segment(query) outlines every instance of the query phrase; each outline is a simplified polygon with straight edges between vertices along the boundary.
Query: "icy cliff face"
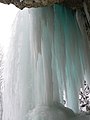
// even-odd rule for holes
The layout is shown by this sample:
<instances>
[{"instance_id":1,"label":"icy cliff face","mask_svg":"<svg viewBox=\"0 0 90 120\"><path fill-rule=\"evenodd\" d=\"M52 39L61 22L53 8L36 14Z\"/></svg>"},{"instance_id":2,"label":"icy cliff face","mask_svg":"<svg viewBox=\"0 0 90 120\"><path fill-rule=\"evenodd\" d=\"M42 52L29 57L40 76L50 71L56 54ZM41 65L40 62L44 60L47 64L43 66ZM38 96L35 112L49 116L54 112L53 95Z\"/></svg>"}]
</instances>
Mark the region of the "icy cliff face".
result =
<instances>
[{"instance_id":1,"label":"icy cliff face","mask_svg":"<svg viewBox=\"0 0 90 120\"><path fill-rule=\"evenodd\" d=\"M3 120L61 120L66 120L70 118L74 117L74 113L69 109L65 108L62 104L63 104L63 92L67 100L67 106L75 112L79 112L78 101L78 92L83 82L84 78L87 78L87 81L89 81L90 66L89 62L90 60L89 49L86 36L82 34L78 26L75 16L74 12L70 9L63 7L64 6L54 5L56 6L41 8L25 9L19 12L16 18L12 34L11 42L5 65L6 69L4 69L4 79L3 106Z\"/></svg>"}]
</instances>

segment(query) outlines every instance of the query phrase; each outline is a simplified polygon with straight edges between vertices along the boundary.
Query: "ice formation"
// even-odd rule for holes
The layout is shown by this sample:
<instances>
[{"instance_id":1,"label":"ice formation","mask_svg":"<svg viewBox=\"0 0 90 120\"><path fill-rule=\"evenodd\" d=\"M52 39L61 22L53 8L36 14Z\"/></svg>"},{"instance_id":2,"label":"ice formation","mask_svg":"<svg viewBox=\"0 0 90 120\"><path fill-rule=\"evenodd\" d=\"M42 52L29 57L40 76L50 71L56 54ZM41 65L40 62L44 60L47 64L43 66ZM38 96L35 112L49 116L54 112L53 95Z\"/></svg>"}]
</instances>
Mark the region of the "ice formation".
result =
<instances>
[{"instance_id":1,"label":"ice formation","mask_svg":"<svg viewBox=\"0 0 90 120\"><path fill-rule=\"evenodd\" d=\"M90 69L90 65L89 60L90 62L89 48L86 35L82 35L85 33L83 31L81 32L76 19L75 13L70 9L59 5L55 5L50 7L36 8L29 9L25 8L24 10L19 12L16 18L13 29L10 47L9 46L9 51L7 56L6 63L4 73L4 81L3 104L3 120L66 120L70 119L76 115L73 112L79 113L78 100L78 92L80 88L83 84L83 80L86 78L89 83L90 74L89 76ZM67 109L63 105L63 92L67 100Z\"/></svg>"}]
</instances>

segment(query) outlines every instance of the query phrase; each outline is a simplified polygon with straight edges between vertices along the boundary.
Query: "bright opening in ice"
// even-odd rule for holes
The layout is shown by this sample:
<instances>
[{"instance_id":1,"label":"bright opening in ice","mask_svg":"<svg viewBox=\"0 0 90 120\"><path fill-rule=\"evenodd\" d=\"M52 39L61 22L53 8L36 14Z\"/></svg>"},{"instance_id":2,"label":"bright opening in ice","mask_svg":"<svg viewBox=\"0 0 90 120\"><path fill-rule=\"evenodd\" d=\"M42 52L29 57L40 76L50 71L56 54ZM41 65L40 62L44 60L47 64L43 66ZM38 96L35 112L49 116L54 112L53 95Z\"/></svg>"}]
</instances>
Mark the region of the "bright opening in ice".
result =
<instances>
[{"instance_id":1,"label":"bright opening in ice","mask_svg":"<svg viewBox=\"0 0 90 120\"><path fill-rule=\"evenodd\" d=\"M7 51L7 47L8 47L11 35L11 31L12 25L15 19L15 17L17 13L19 10L19 9L15 7L15 6L11 4L12 5L7 5L0 3L0 47L5 51Z\"/></svg>"},{"instance_id":2,"label":"bright opening in ice","mask_svg":"<svg viewBox=\"0 0 90 120\"><path fill-rule=\"evenodd\" d=\"M83 112L89 112L90 114L90 85L85 81L87 80L84 80L83 87L84 88L80 88L79 99L80 107L80 111Z\"/></svg>"},{"instance_id":3,"label":"bright opening in ice","mask_svg":"<svg viewBox=\"0 0 90 120\"><path fill-rule=\"evenodd\" d=\"M12 25L14 21L16 15L19 10L20 9L18 9L13 5L7 5L0 3L0 120L2 120L3 110L3 102L2 98L3 100L2 96L3 86L4 88L3 83L4 79L3 76L3 70L5 66L4 65L5 60L4 62L5 59L4 58L6 57L6 53L7 53L10 40L11 34Z\"/></svg>"}]
</instances>

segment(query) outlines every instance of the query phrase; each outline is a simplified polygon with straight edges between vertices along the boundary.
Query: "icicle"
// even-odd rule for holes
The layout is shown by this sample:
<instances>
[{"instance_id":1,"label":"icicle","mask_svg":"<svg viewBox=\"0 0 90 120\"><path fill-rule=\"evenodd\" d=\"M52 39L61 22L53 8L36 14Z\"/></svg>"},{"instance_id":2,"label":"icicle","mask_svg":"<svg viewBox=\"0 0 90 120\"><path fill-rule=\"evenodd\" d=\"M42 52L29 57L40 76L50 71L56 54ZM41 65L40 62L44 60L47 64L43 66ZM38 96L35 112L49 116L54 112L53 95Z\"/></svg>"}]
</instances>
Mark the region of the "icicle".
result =
<instances>
[{"instance_id":1,"label":"icicle","mask_svg":"<svg viewBox=\"0 0 90 120\"><path fill-rule=\"evenodd\" d=\"M80 44L80 49L79 47L80 53L82 66L83 74L85 80L88 81L89 85L90 83L90 79L89 81L90 75L89 77L90 69L90 61L89 63L90 59L89 52L90 51L90 47L88 46L90 46L88 40L89 42L88 38L85 27L86 27L85 24L85 20L83 16L81 11L79 9L76 13L76 17L78 22L79 27L83 37L82 40L81 39L79 44L83 43L82 44L82 47ZM82 83L84 81L83 79Z\"/></svg>"},{"instance_id":2,"label":"icicle","mask_svg":"<svg viewBox=\"0 0 90 120\"><path fill-rule=\"evenodd\" d=\"M85 2L83 2L84 10L89 24L90 26L90 16L88 11L87 6Z\"/></svg>"}]
</instances>

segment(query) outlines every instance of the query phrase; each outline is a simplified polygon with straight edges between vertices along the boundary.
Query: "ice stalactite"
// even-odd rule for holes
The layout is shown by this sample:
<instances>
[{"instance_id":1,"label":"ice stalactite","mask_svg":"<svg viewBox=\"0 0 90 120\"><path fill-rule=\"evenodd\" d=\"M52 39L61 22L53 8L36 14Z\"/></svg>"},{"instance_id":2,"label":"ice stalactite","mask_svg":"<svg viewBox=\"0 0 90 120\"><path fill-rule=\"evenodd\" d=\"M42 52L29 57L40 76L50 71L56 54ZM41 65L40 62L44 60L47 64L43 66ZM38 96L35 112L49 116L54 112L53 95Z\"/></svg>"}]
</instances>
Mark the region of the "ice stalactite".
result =
<instances>
[{"instance_id":1,"label":"ice stalactite","mask_svg":"<svg viewBox=\"0 0 90 120\"><path fill-rule=\"evenodd\" d=\"M86 25L85 27L86 22L85 24L86 21L81 11L79 9L76 13L76 18L81 32L83 39L79 42L82 42L82 45L80 49L79 47L79 51L82 65L83 72L84 76L84 80L86 80L90 85L90 81L89 77L90 79L90 73L89 75L90 71L90 61L89 63L90 59L90 54L89 56L90 52L89 54L90 48L89 37L87 36Z\"/></svg>"},{"instance_id":2,"label":"ice stalactite","mask_svg":"<svg viewBox=\"0 0 90 120\"><path fill-rule=\"evenodd\" d=\"M62 120L66 120L67 119L74 114L70 109L64 108L63 103L63 93L65 93L67 101L67 107L71 108L73 111L77 112L79 111L78 102L78 92L81 86L84 79L85 71L89 73L89 60L90 55L86 52L89 51L88 46L87 40L83 36L77 23L75 13L70 9L63 6L55 5L51 7L25 9L19 12L16 18L14 25L13 32L10 45L9 50L6 61L6 67L4 76L5 78L5 84L3 96L3 104L4 102L3 109L4 109L3 114L3 120L28 120L26 119L33 120L60 120L62 115Z\"/></svg>"}]
</instances>

